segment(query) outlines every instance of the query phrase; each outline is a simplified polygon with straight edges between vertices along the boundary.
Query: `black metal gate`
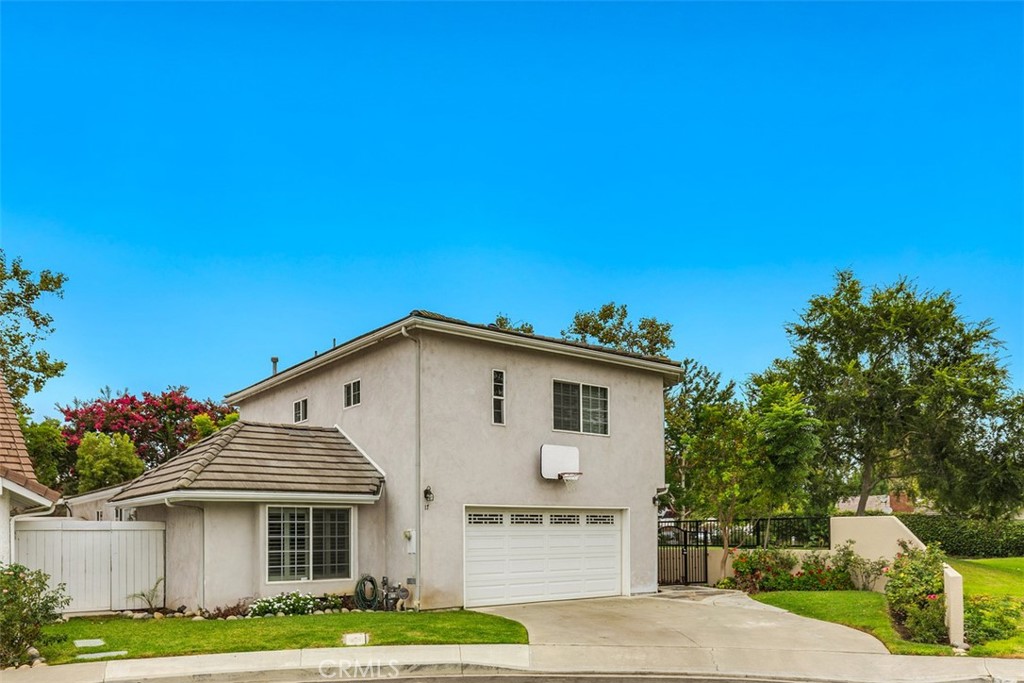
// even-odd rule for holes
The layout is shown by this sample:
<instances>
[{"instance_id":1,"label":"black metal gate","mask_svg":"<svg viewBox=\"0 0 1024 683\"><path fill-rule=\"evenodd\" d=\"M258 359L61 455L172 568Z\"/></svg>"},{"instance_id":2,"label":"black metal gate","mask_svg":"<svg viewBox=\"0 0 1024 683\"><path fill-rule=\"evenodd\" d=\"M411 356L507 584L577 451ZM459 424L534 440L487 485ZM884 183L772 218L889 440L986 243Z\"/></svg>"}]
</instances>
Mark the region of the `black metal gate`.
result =
<instances>
[{"instance_id":1,"label":"black metal gate","mask_svg":"<svg viewBox=\"0 0 1024 683\"><path fill-rule=\"evenodd\" d=\"M708 555L707 534L700 530L684 528L673 522L660 522L658 533L658 585L706 584L708 579Z\"/></svg>"}]
</instances>

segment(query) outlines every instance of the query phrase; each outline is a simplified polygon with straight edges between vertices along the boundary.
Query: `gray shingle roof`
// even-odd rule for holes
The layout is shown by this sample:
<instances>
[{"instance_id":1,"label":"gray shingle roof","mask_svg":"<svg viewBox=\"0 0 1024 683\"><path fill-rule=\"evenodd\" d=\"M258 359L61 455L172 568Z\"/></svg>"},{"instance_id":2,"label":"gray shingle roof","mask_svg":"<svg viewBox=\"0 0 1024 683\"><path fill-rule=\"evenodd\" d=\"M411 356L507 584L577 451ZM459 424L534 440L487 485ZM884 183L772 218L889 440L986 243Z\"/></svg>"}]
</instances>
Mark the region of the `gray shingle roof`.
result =
<instances>
[{"instance_id":1,"label":"gray shingle roof","mask_svg":"<svg viewBox=\"0 0 1024 683\"><path fill-rule=\"evenodd\" d=\"M347 495L376 495L383 483L384 476L357 447L336 429L316 426L267 424L239 421L202 440L167 462L147 472L129 484L111 500L117 502L170 492L245 491L291 493L317 493Z\"/></svg>"}]
</instances>

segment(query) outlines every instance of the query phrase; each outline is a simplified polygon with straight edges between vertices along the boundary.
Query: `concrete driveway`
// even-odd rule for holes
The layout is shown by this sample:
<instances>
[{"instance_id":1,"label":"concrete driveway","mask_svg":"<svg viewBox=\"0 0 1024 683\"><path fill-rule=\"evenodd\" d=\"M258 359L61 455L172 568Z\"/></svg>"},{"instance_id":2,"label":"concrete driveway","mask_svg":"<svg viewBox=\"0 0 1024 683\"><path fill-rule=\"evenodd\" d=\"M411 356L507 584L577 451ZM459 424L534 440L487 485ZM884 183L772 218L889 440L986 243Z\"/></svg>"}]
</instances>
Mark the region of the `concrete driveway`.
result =
<instances>
[{"instance_id":1,"label":"concrete driveway","mask_svg":"<svg viewBox=\"0 0 1024 683\"><path fill-rule=\"evenodd\" d=\"M888 654L886 648L872 636L846 627L801 617L754 601L741 593L712 591L702 594L691 590L683 592L667 591L657 596L603 598L482 608L477 611L504 616L520 622L527 628L531 645L584 645L693 648L709 650L748 650Z\"/></svg>"}]
</instances>

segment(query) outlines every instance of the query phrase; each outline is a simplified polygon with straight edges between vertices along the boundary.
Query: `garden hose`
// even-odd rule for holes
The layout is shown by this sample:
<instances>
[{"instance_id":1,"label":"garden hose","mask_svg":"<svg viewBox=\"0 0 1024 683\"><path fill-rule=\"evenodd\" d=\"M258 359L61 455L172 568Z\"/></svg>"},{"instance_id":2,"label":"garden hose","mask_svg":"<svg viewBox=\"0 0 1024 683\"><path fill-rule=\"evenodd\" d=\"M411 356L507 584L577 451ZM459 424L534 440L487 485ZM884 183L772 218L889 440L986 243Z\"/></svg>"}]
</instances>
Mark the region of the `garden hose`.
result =
<instances>
[{"instance_id":1,"label":"garden hose","mask_svg":"<svg viewBox=\"0 0 1024 683\"><path fill-rule=\"evenodd\" d=\"M373 576L369 575L363 575L357 583L355 591L354 600L358 608L364 610L371 610L376 609L380 599L380 593L377 582ZM367 586L370 590L368 595Z\"/></svg>"}]
</instances>

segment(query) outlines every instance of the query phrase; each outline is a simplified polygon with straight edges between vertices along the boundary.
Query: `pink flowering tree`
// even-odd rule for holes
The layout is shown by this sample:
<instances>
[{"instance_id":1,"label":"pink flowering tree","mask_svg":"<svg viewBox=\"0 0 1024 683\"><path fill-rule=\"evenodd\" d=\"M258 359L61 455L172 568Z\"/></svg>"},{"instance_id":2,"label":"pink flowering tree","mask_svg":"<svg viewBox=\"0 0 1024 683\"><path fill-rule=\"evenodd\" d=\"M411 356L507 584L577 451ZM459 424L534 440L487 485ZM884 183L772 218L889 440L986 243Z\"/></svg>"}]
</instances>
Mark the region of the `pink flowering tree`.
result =
<instances>
[{"instance_id":1,"label":"pink flowering tree","mask_svg":"<svg viewBox=\"0 0 1024 683\"><path fill-rule=\"evenodd\" d=\"M171 387L158 394L145 392L139 397L126 391L116 396L107 388L98 398L88 401L76 400L70 406L58 406L64 417L63 433L71 450L77 448L85 434L96 431L108 434L126 434L135 445L137 453L148 469L158 465L177 455L199 437L193 419L206 414L216 424L232 412L229 406L208 400L198 400L187 396L188 387Z\"/></svg>"}]
</instances>

